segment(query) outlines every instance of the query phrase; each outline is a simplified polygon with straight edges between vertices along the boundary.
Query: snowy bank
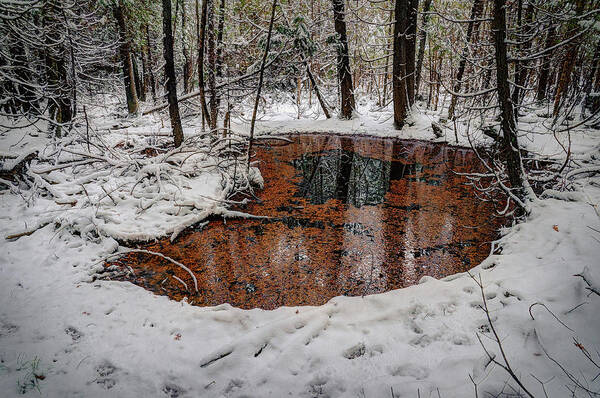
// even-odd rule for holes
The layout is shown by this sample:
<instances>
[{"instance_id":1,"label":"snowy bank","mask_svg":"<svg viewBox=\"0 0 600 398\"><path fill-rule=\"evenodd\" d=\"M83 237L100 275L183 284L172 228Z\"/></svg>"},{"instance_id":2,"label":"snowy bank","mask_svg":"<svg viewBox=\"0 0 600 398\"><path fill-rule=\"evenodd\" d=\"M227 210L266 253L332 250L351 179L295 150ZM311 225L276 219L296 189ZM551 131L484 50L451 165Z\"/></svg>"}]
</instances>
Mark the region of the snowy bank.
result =
<instances>
[{"instance_id":1,"label":"snowy bank","mask_svg":"<svg viewBox=\"0 0 600 398\"><path fill-rule=\"evenodd\" d=\"M50 223L28 236L0 243L0 390L5 397L16 396L20 390L44 396L126 397L151 396L180 397L346 396L355 397L405 396L438 397L475 397L473 380L480 394L515 393L507 372L488 358L476 335L497 361L501 358L485 313L479 287L467 273L440 280L425 277L419 285L382 294L363 297L337 297L321 307L280 308L273 311L236 309L226 304L205 309L169 300L128 283L94 280L95 274L103 268L103 259L120 248L112 237L92 240ZM583 173L573 177L580 200L569 202L548 198L537 203L526 222L508 229L499 243L503 253L492 255L470 273L482 280L489 313L511 366L527 388L537 396L566 396L574 383L571 376L598 392L597 367L583 355L582 346L596 359L600 343L599 297L591 292L581 273L590 281L600 281L600 218L598 214L600 186L597 174ZM75 226L78 217L90 217L87 208L66 210L53 199L39 197L31 207L15 194L4 190L0 196L0 234L4 236L27 227L24 223L57 211L69 214ZM598 164L597 132L581 132L576 155ZM402 138L434 138L424 122L416 121L416 128L401 132ZM273 121L268 131L282 130L280 122L297 131L314 131L315 123ZM134 226L139 217L123 218L132 210L116 208L114 225ZM348 132L348 124L361 123L360 119L343 122L336 120L321 122L332 131ZM138 172L150 175L159 172L149 159ZM217 179L203 182L217 197L221 184ZM72 176L58 175L58 185L73 186ZM399 135L387 126L380 128L381 135ZM108 210L114 204L110 198L104 198ZM91 195L102 195L100 186Z\"/></svg>"}]
</instances>

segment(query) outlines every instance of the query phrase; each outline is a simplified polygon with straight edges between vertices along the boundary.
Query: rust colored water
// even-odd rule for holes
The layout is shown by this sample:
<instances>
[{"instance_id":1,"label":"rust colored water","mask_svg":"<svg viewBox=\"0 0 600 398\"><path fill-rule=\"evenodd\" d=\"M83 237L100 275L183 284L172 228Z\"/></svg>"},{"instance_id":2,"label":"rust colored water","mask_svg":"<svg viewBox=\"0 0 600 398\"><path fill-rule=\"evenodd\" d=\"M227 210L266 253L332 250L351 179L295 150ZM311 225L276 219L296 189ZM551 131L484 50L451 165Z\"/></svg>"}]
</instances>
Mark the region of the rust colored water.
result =
<instances>
[{"instance_id":1,"label":"rust colored water","mask_svg":"<svg viewBox=\"0 0 600 398\"><path fill-rule=\"evenodd\" d=\"M417 141L313 135L294 136L292 144L260 147L257 156L267 186L257 194L263 203L254 203L242 210L253 214L271 216L270 220L214 220L201 231L191 230L181 235L173 245L166 239L142 247L173 258L193 270L198 280L199 293L193 292L193 280L184 270L156 256L136 253L122 258L119 263L133 268L136 275L127 279L152 291L179 300L185 297L195 305L214 305L228 303L236 307L273 309L280 306L319 305L338 295L357 296L383 292L417 283L425 274L438 278L467 270L479 263L489 254L491 240L495 239L500 222L489 203L478 201L472 187L465 185L468 180L459 173L480 171L476 157L470 150ZM185 281L191 291L186 291L173 275Z\"/></svg>"}]
</instances>

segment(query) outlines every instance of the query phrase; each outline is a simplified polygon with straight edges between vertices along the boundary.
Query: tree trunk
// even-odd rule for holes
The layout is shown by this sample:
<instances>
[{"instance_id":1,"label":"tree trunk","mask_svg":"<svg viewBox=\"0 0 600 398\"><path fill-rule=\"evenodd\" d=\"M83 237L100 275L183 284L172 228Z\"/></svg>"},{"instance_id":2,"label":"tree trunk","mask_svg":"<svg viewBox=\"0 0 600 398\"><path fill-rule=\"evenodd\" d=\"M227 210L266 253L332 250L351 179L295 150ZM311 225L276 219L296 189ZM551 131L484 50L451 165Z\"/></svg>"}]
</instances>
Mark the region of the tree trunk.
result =
<instances>
[{"instance_id":1,"label":"tree trunk","mask_svg":"<svg viewBox=\"0 0 600 398\"><path fill-rule=\"evenodd\" d=\"M432 0L425 0L423 7L423 17L421 29L419 31L419 49L418 53L416 69L415 74L415 89L418 95L420 86L422 69L425 51L427 28L429 17L428 13L430 9Z\"/></svg>"},{"instance_id":2,"label":"tree trunk","mask_svg":"<svg viewBox=\"0 0 600 398\"><path fill-rule=\"evenodd\" d=\"M184 92L188 94L191 90L191 76L193 72L192 69L192 60L191 60L189 47L186 38L186 29L187 17L185 3L183 0L177 0L182 2L180 3L182 19L181 17L181 31L182 51L184 59L183 74Z\"/></svg>"},{"instance_id":3,"label":"tree trunk","mask_svg":"<svg viewBox=\"0 0 600 398\"><path fill-rule=\"evenodd\" d=\"M124 14L123 13L123 0L119 0L116 6L113 10L114 15L119 27L120 45L120 55L122 64L124 81L128 108L128 114L137 114L139 106L135 83L135 78L132 59L131 58L130 44L127 32L127 28Z\"/></svg>"},{"instance_id":4,"label":"tree trunk","mask_svg":"<svg viewBox=\"0 0 600 398\"><path fill-rule=\"evenodd\" d=\"M508 66L507 58L505 0L494 0L494 12L492 26L494 37L498 101L501 113L501 126L503 134L503 150L506 161L507 171L511 187L519 198L523 197L524 179L521 170L521 158L517 136L513 105L510 98L510 92Z\"/></svg>"},{"instance_id":5,"label":"tree trunk","mask_svg":"<svg viewBox=\"0 0 600 398\"><path fill-rule=\"evenodd\" d=\"M146 42L147 58L148 66L149 82L151 90L153 102L156 102L156 80L154 75L152 54L149 29L147 23L145 27L146 35Z\"/></svg>"},{"instance_id":6,"label":"tree trunk","mask_svg":"<svg viewBox=\"0 0 600 398\"><path fill-rule=\"evenodd\" d=\"M136 92L138 99L138 101L141 96L141 85L140 76L137 64L136 58L134 53L131 53L131 58L133 70L134 80Z\"/></svg>"},{"instance_id":7,"label":"tree trunk","mask_svg":"<svg viewBox=\"0 0 600 398\"><path fill-rule=\"evenodd\" d=\"M326 118L328 119L331 117L325 102L321 95L320 91L319 91L317 83L311 71L307 61L305 59L304 63L309 79L314 90L318 100Z\"/></svg>"},{"instance_id":8,"label":"tree trunk","mask_svg":"<svg viewBox=\"0 0 600 398\"><path fill-rule=\"evenodd\" d=\"M576 63L577 55L581 41L581 37L568 43L565 53L565 56L561 65L554 101L553 117L558 115L561 108L568 93L569 86L571 82L571 76ZM570 33L568 37L571 38L580 32L580 28L577 22L571 22L569 25L569 29ZM575 13L578 16L582 14L585 4L584 0L577 0L577 3Z\"/></svg>"},{"instance_id":9,"label":"tree trunk","mask_svg":"<svg viewBox=\"0 0 600 398\"><path fill-rule=\"evenodd\" d=\"M406 63L407 45L406 34L408 27L408 16L409 0L396 0L395 9L394 37L393 54L393 83L394 122L396 129L402 129L405 123L409 110L410 105L409 100L409 95L407 87L407 72Z\"/></svg>"},{"instance_id":10,"label":"tree trunk","mask_svg":"<svg viewBox=\"0 0 600 398\"><path fill-rule=\"evenodd\" d=\"M389 57L390 59L389 50L389 45L386 45L385 69L384 72L383 91L382 102L379 106L387 106L387 95L389 67ZM389 17L388 21L389 27L389 35L391 36L393 33L393 10L389 10ZM393 44L393 38L392 41Z\"/></svg>"},{"instance_id":11,"label":"tree trunk","mask_svg":"<svg viewBox=\"0 0 600 398\"><path fill-rule=\"evenodd\" d=\"M143 46L141 51L142 75L142 81L141 94L139 98L140 101L144 102L148 99L146 97L149 87L148 62L146 56L146 50Z\"/></svg>"},{"instance_id":12,"label":"tree trunk","mask_svg":"<svg viewBox=\"0 0 600 398\"><path fill-rule=\"evenodd\" d=\"M163 51L165 62L165 71L167 95L169 106L169 112L174 139L175 146L178 147L183 143L183 133L178 106L173 51L173 37L171 27L171 0L162 0L163 32Z\"/></svg>"},{"instance_id":13,"label":"tree trunk","mask_svg":"<svg viewBox=\"0 0 600 398\"><path fill-rule=\"evenodd\" d=\"M225 0L221 0L219 8L218 23L217 32L216 55L215 76L218 81L222 76L223 62L223 40L225 17ZM215 119L217 119L219 107L220 107L220 97L219 92L215 89L215 104L216 114Z\"/></svg>"},{"instance_id":14,"label":"tree trunk","mask_svg":"<svg viewBox=\"0 0 600 398\"><path fill-rule=\"evenodd\" d=\"M201 15L200 17L198 2L201 0L196 0L197 35L198 43L198 55L197 64L199 88L199 96L202 110L203 118L209 121L210 125L210 118L204 88L204 53L205 33L207 24L208 4L211 0L203 0Z\"/></svg>"},{"instance_id":15,"label":"tree trunk","mask_svg":"<svg viewBox=\"0 0 600 398\"><path fill-rule=\"evenodd\" d=\"M472 5L470 21L468 23L465 47L463 49L456 77L457 80L453 89L454 93L460 93L463 78L466 66L466 59L469 53L469 47L474 30L477 30L479 23L474 21L480 18L482 14L484 5L483 0L474 0ZM450 120L454 119L454 115L457 101L457 95L452 95L448 113L448 119Z\"/></svg>"},{"instance_id":16,"label":"tree trunk","mask_svg":"<svg viewBox=\"0 0 600 398\"><path fill-rule=\"evenodd\" d=\"M542 59L541 63L541 67L540 74L538 81L537 94L537 100L542 103L546 98L547 87L550 73L550 68L551 54L547 52ZM545 43L545 51L554 45L555 37L555 27L552 23L547 31L547 35Z\"/></svg>"},{"instance_id":17,"label":"tree trunk","mask_svg":"<svg viewBox=\"0 0 600 398\"><path fill-rule=\"evenodd\" d=\"M48 88L51 92L48 102L49 115L51 120L50 127L52 133L57 137L62 137L62 129L65 124L70 122L72 118L72 104L69 96L72 92L68 79L65 49L62 44L57 46L57 43L61 43L60 34L57 30L58 9L55 3L51 1L45 3L43 8L44 20L44 25L46 29L45 48L45 60L47 84Z\"/></svg>"},{"instance_id":18,"label":"tree trunk","mask_svg":"<svg viewBox=\"0 0 600 398\"><path fill-rule=\"evenodd\" d=\"M250 133L248 149L247 162L247 173L250 168L250 161L252 148L253 144L254 132L255 124L260 96L262 88L264 75L264 71L268 54L270 49L270 44L274 21L275 17L275 13L277 4L277 0L273 0L270 20L267 37L265 49L262 59L261 64L259 76L259 80L258 84L256 97L254 105L250 128Z\"/></svg>"},{"instance_id":19,"label":"tree trunk","mask_svg":"<svg viewBox=\"0 0 600 398\"><path fill-rule=\"evenodd\" d=\"M585 103L586 108L594 110L597 109L598 100L597 97L591 97L592 87L596 93L600 84L600 40L596 46L592 59L592 63L589 76L586 81L584 88L584 92L586 96Z\"/></svg>"},{"instance_id":20,"label":"tree trunk","mask_svg":"<svg viewBox=\"0 0 600 398\"><path fill-rule=\"evenodd\" d=\"M340 82L341 100L341 108L340 117L344 119L350 119L355 109L355 101L353 93L352 75L351 75L349 59L349 52L347 38L345 17L344 4L344 0L333 0L334 20L335 30L338 36L337 61L338 77Z\"/></svg>"},{"instance_id":21,"label":"tree trunk","mask_svg":"<svg viewBox=\"0 0 600 398\"><path fill-rule=\"evenodd\" d=\"M513 89L512 98L513 105L515 108L515 118L518 122L520 103L521 105L521 99L524 94L522 87L525 87L528 69L522 61L515 61L515 85ZM521 22L522 4L522 0L520 0L518 4L519 9L518 14L519 27L518 30L520 34L519 42L525 42L520 46L524 54L530 47L532 41L526 39L527 33ZM527 7L525 14L525 27L529 27L532 21L533 15L533 5L530 3Z\"/></svg>"},{"instance_id":22,"label":"tree trunk","mask_svg":"<svg viewBox=\"0 0 600 398\"><path fill-rule=\"evenodd\" d=\"M215 16L214 7L212 3L209 4L207 27L208 26L207 48L208 68L208 83L210 99L209 100L209 109L210 111L209 126L211 130L216 129L217 125L218 108L216 86L216 69L217 57L215 45Z\"/></svg>"},{"instance_id":23,"label":"tree trunk","mask_svg":"<svg viewBox=\"0 0 600 398\"><path fill-rule=\"evenodd\" d=\"M34 103L35 96L34 96L32 91L25 82L32 82L31 74L28 69L29 60L27 58L24 47L17 44L9 46L9 53L11 54L12 62L11 68L14 69L17 80L18 81L10 82L7 78L6 83L9 88L10 95L6 98L10 98L11 108L15 111L10 113L15 114L21 112L27 114L32 108L38 108ZM2 56L3 63L6 62Z\"/></svg>"},{"instance_id":24,"label":"tree trunk","mask_svg":"<svg viewBox=\"0 0 600 398\"><path fill-rule=\"evenodd\" d=\"M409 106L413 106L415 99L415 80L416 42L417 20L419 0L409 0L408 21L408 25L406 41L406 63L407 89Z\"/></svg>"}]
</instances>

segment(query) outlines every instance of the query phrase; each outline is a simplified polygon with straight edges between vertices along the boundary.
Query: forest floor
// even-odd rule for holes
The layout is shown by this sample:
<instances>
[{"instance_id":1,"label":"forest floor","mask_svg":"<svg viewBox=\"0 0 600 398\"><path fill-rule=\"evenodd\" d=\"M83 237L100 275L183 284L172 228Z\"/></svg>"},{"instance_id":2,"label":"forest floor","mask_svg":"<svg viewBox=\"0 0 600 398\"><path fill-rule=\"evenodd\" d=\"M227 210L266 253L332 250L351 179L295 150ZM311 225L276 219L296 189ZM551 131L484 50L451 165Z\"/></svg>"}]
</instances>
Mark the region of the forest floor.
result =
<instances>
[{"instance_id":1,"label":"forest floor","mask_svg":"<svg viewBox=\"0 0 600 398\"><path fill-rule=\"evenodd\" d=\"M193 210L175 214L167 199L140 206L147 194L152 197L151 184L142 183L140 198L128 198L138 180L162 174L161 166L139 158L139 173L97 174L85 180L74 169L53 171L47 174L56 180L54 198L29 197L27 192L3 190L0 197L0 392L7 397L24 393L53 397L157 396L174 397L282 397L460 397L477 396L513 394L520 390L504 369L491 361L477 337L496 361L506 365L492 334L496 330L512 370L534 396L563 397L575 388L578 396L587 396L578 384L599 392L600 296L591 293L580 273L596 288L600 287L600 176L586 172L565 174L564 181L572 191L536 201L526 221L506 229L499 243L501 254L493 254L468 274L459 274L441 280L425 277L415 286L366 297L337 297L320 307L284 307L272 311L236 309L227 304L203 309L153 294L133 284L96 279L106 257L121 249L115 239L149 237L176 233L179 228L210 213L227 212L214 200L227 193L220 174L209 171L172 177L187 187L178 199ZM394 132L389 113L379 112L376 119L364 115L351 120L296 120L289 109L276 109L259 123L262 134L293 132L329 132L437 140L430 127L432 115L419 114L413 126ZM140 146L149 139L143 132L156 131L155 140L166 130L156 115L129 121L129 128L112 116L91 114L95 131L108 147ZM521 142L538 156L564 157L551 132L543 132L544 119L533 114L521 118L523 130L532 131ZM600 131L579 129L571 133L571 153L580 168L600 166ZM46 140L26 129L1 136L1 154L16 159L36 146L41 154L48 149ZM194 134L200 123L195 119L185 119L186 135ZM35 229L31 235L9 240L4 236ZM189 167L211 165L210 153ZM494 330L485 316L480 281ZM459 144L467 144L465 131L458 131ZM234 128L244 130L247 124L239 120ZM448 142L454 143L454 131L447 131ZM120 163L106 170L120 170ZM259 175L250 178L260 185ZM566 143L566 132L558 137Z\"/></svg>"}]
</instances>

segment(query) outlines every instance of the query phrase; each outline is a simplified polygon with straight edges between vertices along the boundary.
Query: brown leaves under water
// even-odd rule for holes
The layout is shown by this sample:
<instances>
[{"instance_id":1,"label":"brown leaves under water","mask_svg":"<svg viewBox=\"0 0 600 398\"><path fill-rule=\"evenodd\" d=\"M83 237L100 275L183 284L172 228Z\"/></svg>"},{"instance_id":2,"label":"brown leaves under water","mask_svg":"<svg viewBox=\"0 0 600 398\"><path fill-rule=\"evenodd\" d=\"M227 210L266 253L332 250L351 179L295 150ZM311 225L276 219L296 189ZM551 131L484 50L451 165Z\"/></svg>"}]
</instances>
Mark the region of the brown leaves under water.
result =
<instances>
[{"instance_id":1,"label":"brown leaves under water","mask_svg":"<svg viewBox=\"0 0 600 398\"><path fill-rule=\"evenodd\" d=\"M161 258L142 253L131 253L115 263L124 267L131 266L136 272L129 280L158 294L165 294L177 300L187 297L189 303L196 305L215 305L227 302L237 307L270 309L285 305L319 305L338 295L357 296L382 292L414 284L424 275L441 277L471 269L489 254L489 241L494 239L501 220L494 217L492 205L476 200L471 187L463 186L467 179L450 171L466 172L479 170L472 151L416 141L396 141L367 138L350 139L331 136L300 136L290 145L259 149L257 157L262 160L260 168L267 185L259 195L263 203L254 203L244 210L253 214L272 216L271 220L239 220L213 221L202 231L188 230L172 245L167 238L143 247L148 250L162 253L188 266L198 278L199 294L183 291L182 285L170 275L174 275L191 285L191 277L177 267ZM317 154L340 149L359 155L350 175L356 196L365 194L359 187L371 195L370 189L384 185L390 173L389 164L398 166L407 165L407 174L389 182L384 204L356 207L333 198L315 206L308 197L299 197L299 182L311 177L316 194L330 190L326 183L330 172L335 174L335 158L315 174L315 169L308 168L304 176L290 163L301 154ZM311 159L317 166L321 159Z\"/></svg>"}]
</instances>

